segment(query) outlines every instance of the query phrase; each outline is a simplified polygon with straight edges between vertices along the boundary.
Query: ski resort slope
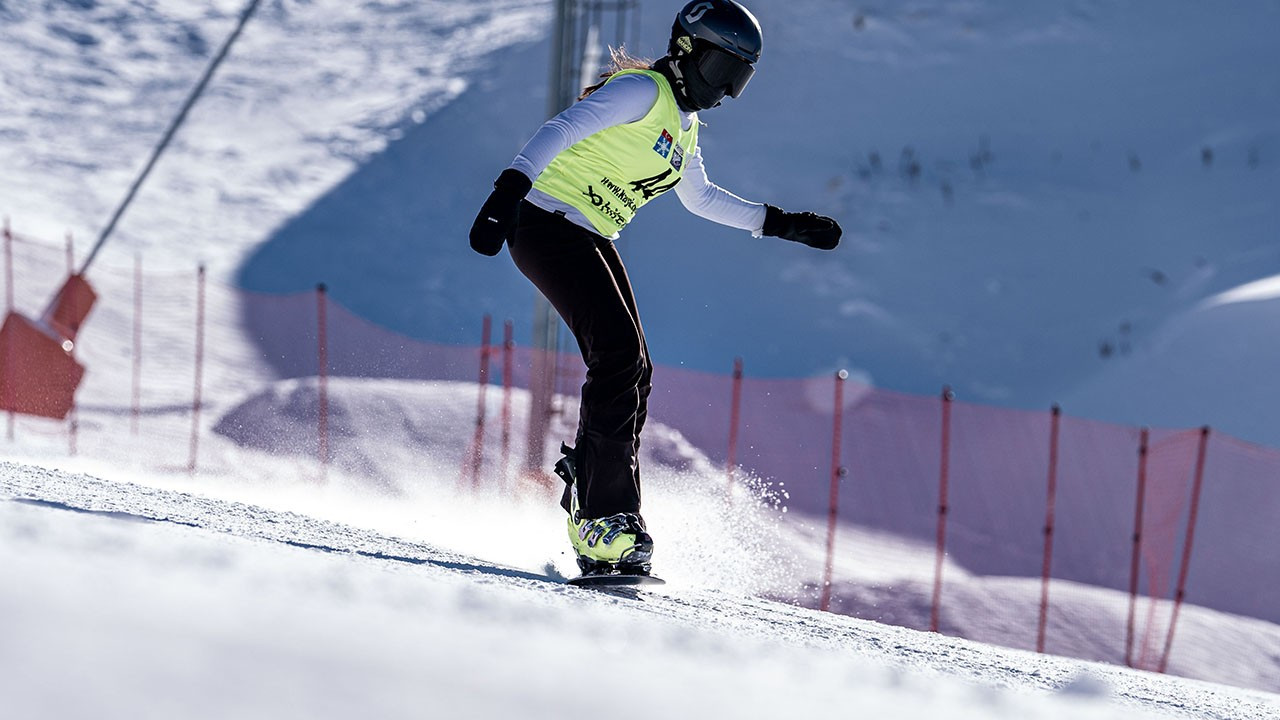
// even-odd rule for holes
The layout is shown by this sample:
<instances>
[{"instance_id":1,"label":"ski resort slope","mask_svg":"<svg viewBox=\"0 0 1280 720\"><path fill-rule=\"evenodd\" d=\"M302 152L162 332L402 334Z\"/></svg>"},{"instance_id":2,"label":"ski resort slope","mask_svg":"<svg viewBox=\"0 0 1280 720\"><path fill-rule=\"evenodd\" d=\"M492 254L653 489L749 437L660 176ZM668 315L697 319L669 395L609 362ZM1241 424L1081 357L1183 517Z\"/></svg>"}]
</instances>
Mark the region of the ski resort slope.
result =
<instances>
[{"instance_id":1,"label":"ski resort slope","mask_svg":"<svg viewBox=\"0 0 1280 720\"><path fill-rule=\"evenodd\" d=\"M482 309L523 318L530 290L509 265L469 254L462 237L488 185L544 112L546 0L283 2L265 3L89 276L104 297L79 340L89 374L79 395L77 456L68 458L66 425L22 417L0 473L0 717L549 717L588 712L620 717L850 715L899 718L1280 718L1277 696L978 644L762 600L813 587L815 561L765 516L725 506L721 472L655 417L646 431L646 508L669 587L637 595L589 593L559 584L570 568L559 508L510 484L459 493L456 474L475 423L475 385L334 379L334 465L321 483L307 410L318 401L311 379L278 381L242 329L230 280L254 260L265 291L307 290L326 279L339 300L365 299L370 321L423 320L427 338L475 341ZM1269 293L1209 295L1275 272L1275 74L1253 71L1274 55L1275 4L1241 3L1238 15L1193 2L1167 14L1137 3L869 2L861 12L840 0L760 4L774 50L741 106L726 109L707 136L714 177L752 197L852 216L847 255L829 256L707 227L667 200L639 223L627 252L666 363L711 366L747 351L750 371L805 372L847 362L881 384L934 391L942 378L991 403L1030 404L1081 382L1071 413L1130 411L1136 422L1159 422L1151 404L1132 404L1130 367L1170 368L1211 381L1187 397L1160 383L1190 424L1235 420L1229 431L1273 442L1276 423L1220 384L1251 392L1271 386L1254 333L1277 309ZM92 238L240 9L240 1L0 3L0 181L0 206L22 234ZM1171 672L1274 689L1280 632L1275 625L1184 607ZM872 538L843 527L836 575L851 614L917 625L927 608L929 554L880 553ZM946 633L1022 646L1040 588L1034 579L976 577L948 564ZM1051 628L1051 649L1119 662L1114 643L1124 596L1055 582L1053 606L1097 633ZM186 280L200 260L211 268L199 472L187 473L193 303ZM149 295L141 433L127 430L132 253L145 253ZM25 258L18 247L18 309L37 313L63 275L61 254ZM814 107L813 66L847 68L839 93L822 93L817 147L795 146L795 106ZM1133 354L1097 359L1096 341L1132 320ZM1243 339L1231 367L1191 352ZM661 39L670 14L644 5L645 37ZM903 176L899 155L909 144L924 168L917 182ZM828 41L818 64L804 39L817 28ZM1237 398L1204 417L1205 398ZM1217 150L1212 168L1198 158L1203 144ZM566 417L548 449L574 432ZM185 283L149 282L158 268ZM1088 104L1098 76L1107 102Z\"/></svg>"},{"instance_id":2,"label":"ski resort slope","mask_svg":"<svg viewBox=\"0 0 1280 720\"><path fill-rule=\"evenodd\" d=\"M1199 718L1251 720L1280 716L1276 696L986 646L716 591L669 586L650 592L602 592L566 587L557 576L519 570L416 542L290 512L3 462L0 468L0 591L0 690L8 717L351 718L489 717L560 718L587 708L618 718L838 716L916 718Z\"/></svg>"}]
</instances>

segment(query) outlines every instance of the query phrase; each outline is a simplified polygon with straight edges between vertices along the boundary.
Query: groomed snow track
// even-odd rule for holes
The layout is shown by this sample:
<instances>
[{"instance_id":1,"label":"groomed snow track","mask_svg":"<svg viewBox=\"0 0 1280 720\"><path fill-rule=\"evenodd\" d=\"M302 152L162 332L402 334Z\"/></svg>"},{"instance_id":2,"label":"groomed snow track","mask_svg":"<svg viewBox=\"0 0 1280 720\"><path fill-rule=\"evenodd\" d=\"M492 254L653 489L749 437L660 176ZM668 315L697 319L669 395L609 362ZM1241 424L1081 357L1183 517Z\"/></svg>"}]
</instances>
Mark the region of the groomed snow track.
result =
<instances>
[{"instance_id":1,"label":"groomed snow track","mask_svg":"<svg viewBox=\"0 0 1280 720\"><path fill-rule=\"evenodd\" d=\"M182 492L0 462L0 635L0 692L19 717L118 716L251 717L351 717L494 716L518 711L523 717L561 717L570 703L612 702L618 717L676 717L711 711L731 717L798 716L818 712L897 717L1184 717L1229 720L1280 717L1276 696L972 643L745 596L679 587L601 592L565 586L560 577L510 568L377 532L294 513Z\"/></svg>"}]
</instances>

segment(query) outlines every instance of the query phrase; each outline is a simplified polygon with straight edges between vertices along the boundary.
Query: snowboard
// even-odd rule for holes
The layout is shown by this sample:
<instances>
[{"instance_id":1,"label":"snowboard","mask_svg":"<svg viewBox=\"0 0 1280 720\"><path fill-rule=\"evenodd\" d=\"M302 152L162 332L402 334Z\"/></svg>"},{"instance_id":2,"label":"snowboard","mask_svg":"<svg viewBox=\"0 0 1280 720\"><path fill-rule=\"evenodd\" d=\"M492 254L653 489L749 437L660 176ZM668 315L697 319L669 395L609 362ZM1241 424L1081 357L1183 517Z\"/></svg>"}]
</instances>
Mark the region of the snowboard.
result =
<instances>
[{"instance_id":1,"label":"snowboard","mask_svg":"<svg viewBox=\"0 0 1280 720\"><path fill-rule=\"evenodd\" d=\"M645 574L615 573L589 573L567 580L566 584L582 587L631 587L645 585L665 585L665 580L654 576Z\"/></svg>"}]
</instances>

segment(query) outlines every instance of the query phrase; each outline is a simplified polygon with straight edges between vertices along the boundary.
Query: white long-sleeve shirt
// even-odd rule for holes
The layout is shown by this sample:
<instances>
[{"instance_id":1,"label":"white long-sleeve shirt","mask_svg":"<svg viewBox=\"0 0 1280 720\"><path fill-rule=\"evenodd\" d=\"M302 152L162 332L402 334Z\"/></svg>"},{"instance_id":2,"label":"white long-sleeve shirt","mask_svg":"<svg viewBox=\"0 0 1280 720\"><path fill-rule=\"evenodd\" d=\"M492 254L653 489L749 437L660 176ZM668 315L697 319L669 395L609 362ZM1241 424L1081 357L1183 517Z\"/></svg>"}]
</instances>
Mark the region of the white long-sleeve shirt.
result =
<instances>
[{"instance_id":1,"label":"white long-sleeve shirt","mask_svg":"<svg viewBox=\"0 0 1280 720\"><path fill-rule=\"evenodd\" d=\"M658 99L658 89L653 79L647 75L635 74L618 77L543 124L515 158L510 167L535 180L559 153L581 140L609 127L634 122L644 117ZM765 204L748 201L712 183L707 175L699 146L686 160L682 180L674 190L684 206L692 213L721 224L746 230L758 235L764 225ZM525 199L544 210L563 213L568 220L592 232L597 232L591 222L576 208L535 188ZM686 131L698 120L696 114L681 112L681 121Z\"/></svg>"}]
</instances>

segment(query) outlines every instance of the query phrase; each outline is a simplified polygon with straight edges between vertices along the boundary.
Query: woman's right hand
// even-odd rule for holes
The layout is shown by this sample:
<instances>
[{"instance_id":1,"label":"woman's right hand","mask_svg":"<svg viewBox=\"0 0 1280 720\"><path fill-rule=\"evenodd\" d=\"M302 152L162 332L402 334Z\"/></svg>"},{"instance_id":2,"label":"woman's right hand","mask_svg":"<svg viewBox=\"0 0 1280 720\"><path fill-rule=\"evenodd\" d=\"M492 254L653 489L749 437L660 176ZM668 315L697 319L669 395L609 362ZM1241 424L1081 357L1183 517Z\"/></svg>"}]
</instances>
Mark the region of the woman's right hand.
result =
<instances>
[{"instance_id":1,"label":"woman's right hand","mask_svg":"<svg viewBox=\"0 0 1280 720\"><path fill-rule=\"evenodd\" d=\"M499 253L504 242L513 231L518 219L519 204L528 193L532 186L532 181L518 170L507 168L497 179L494 184L494 190L482 206L470 232L470 245L477 252L487 256L493 256Z\"/></svg>"}]
</instances>

